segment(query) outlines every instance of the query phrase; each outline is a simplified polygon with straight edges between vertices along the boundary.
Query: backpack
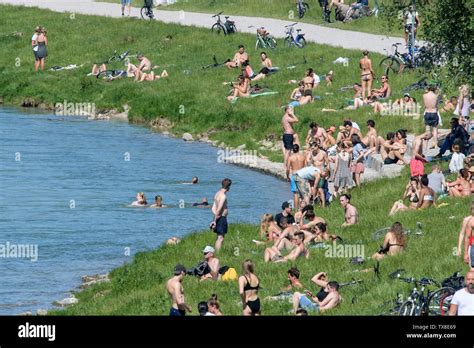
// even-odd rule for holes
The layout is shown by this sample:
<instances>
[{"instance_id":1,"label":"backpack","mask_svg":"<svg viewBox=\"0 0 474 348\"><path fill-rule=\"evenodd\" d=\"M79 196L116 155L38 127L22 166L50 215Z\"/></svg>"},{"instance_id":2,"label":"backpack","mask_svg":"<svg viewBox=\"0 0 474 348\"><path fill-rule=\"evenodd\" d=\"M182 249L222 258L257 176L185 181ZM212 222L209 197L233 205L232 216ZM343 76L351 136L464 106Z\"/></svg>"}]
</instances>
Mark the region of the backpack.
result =
<instances>
[{"instance_id":1,"label":"backpack","mask_svg":"<svg viewBox=\"0 0 474 348\"><path fill-rule=\"evenodd\" d=\"M238 276L236 271L235 268L230 267L223 275L222 273L221 280L225 281L236 280L237 280Z\"/></svg>"},{"instance_id":2,"label":"backpack","mask_svg":"<svg viewBox=\"0 0 474 348\"><path fill-rule=\"evenodd\" d=\"M187 273L188 275L192 275L200 277L207 274L211 272L211 270L207 262L208 261L201 261L198 265L188 270Z\"/></svg>"}]
</instances>

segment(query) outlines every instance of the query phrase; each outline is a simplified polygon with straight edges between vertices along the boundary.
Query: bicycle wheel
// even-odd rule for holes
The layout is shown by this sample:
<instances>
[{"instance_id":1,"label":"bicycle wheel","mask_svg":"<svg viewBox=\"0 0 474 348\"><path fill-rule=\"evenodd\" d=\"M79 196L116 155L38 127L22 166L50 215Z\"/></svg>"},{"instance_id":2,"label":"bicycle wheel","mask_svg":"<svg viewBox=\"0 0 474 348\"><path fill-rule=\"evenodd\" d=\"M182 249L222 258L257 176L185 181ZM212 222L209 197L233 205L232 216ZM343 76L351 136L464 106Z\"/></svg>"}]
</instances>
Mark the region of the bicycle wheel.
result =
<instances>
[{"instance_id":1,"label":"bicycle wheel","mask_svg":"<svg viewBox=\"0 0 474 348\"><path fill-rule=\"evenodd\" d=\"M212 26L211 30L213 33L222 34L226 35L226 32L223 26L217 23Z\"/></svg>"},{"instance_id":2,"label":"bicycle wheel","mask_svg":"<svg viewBox=\"0 0 474 348\"><path fill-rule=\"evenodd\" d=\"M237 33L237 28L235 24L231 24L231 27L233 31L231 32L233 33Z\"/></svg>"},{"instance_id":3,"label":"bicycle wheel","mask_svg":"<svg viewBox=\"0 0 474 348\"><path fill-rule=\"evenodd\" d=\"M439 315L444 316L448 315L449 309L451 302L453 296L456 291L453 287L444 287L437 290L431 294L428 300L428 315Z\"/></svg>"},{"instance_id":4,"label":"bicycle wheel","mask_svg":"<svg viewBox=\"0 0 474 348\"><path fill-rule=\"evenodd\" d=\"M277 47L277 43L275 39L272 37L268 37L267 40L267 46L272 49L275 49Z\"/></svg>"},{"instance_id":5,"label":"bicycle wheel","mask_svg":"<svg viewBox=\"0 0 474 348\"><path fill-rule=\"evenodd\" d=\"M302 37L301 38L300 37L298 41L297 41L299 49L300 48L304 48L306 45L306 40Z\"/></svg>"},{"instance_id":6,"label":"bicycle wheel","mask_svg":"<svg viewBox=\"0 0 474 348\"><path fill-rule=\"evenodd\" d=\"M256 41L256 44L255 47L257 51L259 48L265 48L264 43L263 44L262 39L258 38Z\"/></svg>"},{"instance_id":7,"label":"bicycle wheel","mask_svg":"<svg viewBox=\"0 0 474 348\"><path fill-rule=\"evenodd\" d=\"M142 7L140 12L141 14L142 19L150 19L150 21L153 17L153 13L152 9L145 6L143 7Z\"/></svg>"},{"instance_id":8,"label":"bicycle wheel","mask_svg":"<svg viewBox=\"0 0 474 348\"><path fill-rule=\"evenodd\" d=\"M285 42L285 47L289 48L290 47L293 45L293 42L291 38L287 37L286 39L285 37L284 44Z\"/></svg>"},{"instance_id":9,"label":"bicycle wheel","mask_svg":"<svg viewBox=\"0 0 474 348\"><path fill-rule=\"evenodd\" d=\"M385 74L388 78L389 71L391 70L395 73L399 73L400 71L400 63L396 58L392 57L387 57L383 59L382 59L380 63L379 64L380 67L385 68Z\"/></svg>"},{"instance_id":10,"label":"bicycle wheel","mask_svg":"<svg viewBox=\"0 0 474 348\"><path fill-rule=\"evenodd\" d=\"M414 312L414 308L415 306L414 302L408 300L404 302L403 302L401 306L400 305L399 313L398 311L399 316L412 316Z\"/></svg>"},{"instance_id":11,"label":"bicycle wheel","mask_svg":"<svg viewBox=\"0 0 474 348\"><path fill-rule=\"evenodd\" d=\"M387 232L392 228L389 227L385 227L387 228L382 228L373 233L372 238L374 240L378 240L385 236Z\"/></svg>"}]
</instances>

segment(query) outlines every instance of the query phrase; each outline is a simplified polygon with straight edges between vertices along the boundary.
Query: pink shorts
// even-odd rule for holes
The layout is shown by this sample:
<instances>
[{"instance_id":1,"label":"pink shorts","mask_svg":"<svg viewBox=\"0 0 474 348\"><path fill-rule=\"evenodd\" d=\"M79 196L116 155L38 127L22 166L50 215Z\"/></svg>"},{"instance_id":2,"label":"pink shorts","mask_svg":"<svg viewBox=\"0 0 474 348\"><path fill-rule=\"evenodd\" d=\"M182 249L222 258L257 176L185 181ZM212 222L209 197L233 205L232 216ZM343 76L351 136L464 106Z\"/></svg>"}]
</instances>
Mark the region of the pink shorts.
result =
<instances>
[{"instance_id":1,"label":"pink shorts","mask_svg":"<svg viewBox=\"0 0 474 348\"><path fill-rule=\"evenodd\" d=\"M424 165L422 161L421 160L413 159L410 162L410 168L411 176L422 176L424 173Z\"/></svg>"},{"instance_id":2,"label":"pink shorts","mask_svg":"<svg viewBox=\"0 0 474 348\"><path fill-rule=\"evenodd\" d=\"M355 174L359 174L363 173L365 168L363 163L357 162L359 163L352 164L351 167L351 172Z\"/></svg>"}]
</instances>

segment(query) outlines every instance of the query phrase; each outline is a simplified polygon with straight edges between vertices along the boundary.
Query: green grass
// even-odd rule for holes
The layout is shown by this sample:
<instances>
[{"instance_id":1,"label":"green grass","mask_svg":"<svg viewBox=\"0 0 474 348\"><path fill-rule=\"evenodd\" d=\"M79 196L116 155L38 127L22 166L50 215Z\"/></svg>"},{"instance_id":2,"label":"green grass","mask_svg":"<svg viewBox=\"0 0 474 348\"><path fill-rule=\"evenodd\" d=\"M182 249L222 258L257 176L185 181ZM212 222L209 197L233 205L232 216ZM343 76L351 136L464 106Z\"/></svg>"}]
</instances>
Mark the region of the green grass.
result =
<instances>
[{"instance_id":1,"label":"green grass","mask_svg":"<svg viewBox=\"0 0 474 348\"><path fill-rule=\"evenodd\" d=\"M382 241L372 241L372 233L377 229L389 226L396 221L402 222L405 227L414 230L418 221L423 223L424 237L414 236L409 238L407 251L400 255L381 260L381 278L377 280L372 273L353 273L359 269L373 266L372 260L368 260L364 266L350 266L348 258L327 258L322 249L312 249L309 260L298 260L295 265L302 271L300 279L305 287L315 292L319 290L309 281L318 271L326 271L331 279L344 282L354 278L364 280L362 284L341 288L343 299L342 305L324 315L379 315L384 308L379 305L395 298L397 291L407 297L410 289L408 284L388 278L388 274L399 268L405 268L405 276L428 277L441 280L455 272L468 270L461 259L452 255L456 246L461 219L469 213L469 199L446 199L448 206L420 211L401 213L395 217L388 217L388 213L394 201L399 198L406 184L406 176L377 181L353 191L353 203L359 209L361 220L357 226L345 229L340 228L343 218L342 209L337 203L324 210L318 209L317 213L328 221L331 233L341 235L348 243L364 245L366 258L374 253ZM214 243L215 235L207 230L187 236L178 246L164 246L156 250L138 253L132 262L116 269L111 274L111 283L100 284L78 294L79 304L62 311L49 312L54 315L168 315L170 303L165 288L166 280L170 278L174 264L182 263L188 268L197 264L202 257L201 249L206 245ZM263 259L263 247L257 247L251 240L258 237L258 225L232 224L222 249L218 255L222 264L235 267L239 273L242 261L250 257L256 264L256 273L260 278L262 288L260 292L261 298L278 293L287 282L286 271L293 264L264 264ZM218 294L224 315L241 315L237 282L210 281L200 282L194 277L186 277L183 282L187 302L191 305L195 315L198 302L208 299L213 292ZM287 315L291 305L287 302L264 302L262 309L264 315Z\"/></svg>"},{"instance_id":2,"label":"green grass","mask_svg":"<svg viewBox=\"0 0 474 348\"><path fill-rule=\"evenodd\" d=\"M322 11L317 0L306 0L310 7L310 11L306 13L302 19L298 18L298 14L296 8L296 0L265 0L261 1L247 0L178 0L175 4L158 7L158 10L182 10L194 12L212 13L213 14L224 11L225 15L237 15L255 17L274 18L321 25L326 27L354 31L366 32L381 35L388 35L402 38L403 34L401 27L388 28L384 23L384 19L375 16L367 17L345 23L338 21L334 21L334 9L331 14L331 19L332 23L325 22L322 18ZM136 7L143 7L143 1L137 0L133 0L132 5ZM117 3L117 0L97 0L100 2L108 2ZM369 0L369 6L373 9L375 1ZM378 0L381 5L383 0Z\"/></svg>"},{"instance_id":3,"label":"green grass","mask_svg":"<svg viewBox=\"0 0 474 348\"><path fill-rule=\"evenodd\" d=\"M255 38L249 34L239 34L223 38L212 35L208 30L130 19L115 19L75 14L74 20L68 13L60 14L45 10L7 6L0 6L4 20L0 23L0 95L6 104L19 105L24 98L30 97L50 105L64 102L95 103L97 110L119 108L126 103L131 107L130 122L146 123L159 117L167 117L174 125L173 134L212 132L211 139L225 142L229 146L247 145L248 149L259 149L257 142L271 136L280 137L281 106L288 102L290 93L295 86L287 84L290 79L302 79L306 68L313 67L320 76L333 69L335 81L330 88L323 84L314 92L323 100L296 109L300 122L296 127L300 137L304 137L309 122L315 120L325 127L340 123L346 117L350 117L363 127L368 118L374 119L381 134L403 127L413 132L423 130L422 120L403 117L382 117L373 115L371 108L331 113L322 113L321 108L337 108L346 105L346 98L352 98L353 92L340 92L339 88L359 81L358 61L361 52L327 46L311 44L302 50L281 48L268 52L275 65L282 68L281 72L258 83L280 93L275 96L242 99L232 106L225 97L230 89L221 82L235 80L238 71L219 68L202 71L201 66L212 63L212 57L215 53L219 61L232 57L239 43L244 43L248 48L254 69L258 68L258 52L253 47ZM155 63L169 70L170 78L155 82L135 83L130 79L108 82L85 76L90 70L93 63L110 56L114 50L121 52L129 50L142 52ZM30 37L33 27L31 23L45 25L49 32L49 55L46 66L76 64L85 64L83 68L67 71L34 73ZM419 78L416 72L408 72L391 78L394 99L402 96L401 89ZM349 67L331 63L339 56L350 57ZM308 61L308 65L298 65L292 71L285 68L288 64L302 61L304 55ZM382 55L372 54L377 75L382 75L382 69L377 67ZM281 160L281 153L263 152L274 160ZM7 36L14 31L23 32L22 38ZM122 64L116 63L110 68L120 68ZM421 91L413 95L420 101ZM165 39L169 35L173 36L171 40Z\"/></svg>"}]
</instances>

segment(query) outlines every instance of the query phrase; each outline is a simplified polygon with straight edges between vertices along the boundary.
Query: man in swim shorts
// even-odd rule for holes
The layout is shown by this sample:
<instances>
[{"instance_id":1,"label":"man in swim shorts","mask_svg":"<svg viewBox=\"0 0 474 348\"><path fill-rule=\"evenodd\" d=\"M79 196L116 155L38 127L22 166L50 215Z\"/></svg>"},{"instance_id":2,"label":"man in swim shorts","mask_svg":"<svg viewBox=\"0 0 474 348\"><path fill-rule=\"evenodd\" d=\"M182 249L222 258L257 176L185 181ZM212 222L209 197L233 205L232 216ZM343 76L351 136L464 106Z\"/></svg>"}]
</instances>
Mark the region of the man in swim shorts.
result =
<instances>
[{"instance_id":1,"label":"man in swim shorts","mask_svg":"<svg viewBox=\"0 0 474 348\"><path fill-rule=\"evenodd\" d=\"M214 219L211 224L210 227L217 235L215 246L216 252L221 248L224 238L224 237L228 230L227 217L228 213L227 200L226 194L230 189L232 182L230 179L226 178L222 180L222 187L216 194L214 198L214 203L212 207L212 212L214 215Z\"/></svg>"},{"instance_id":2,"label":"man in swim shorts","mask_svg":"<svg viewBox=\"0 0 474 348\"><path fill-rule=\"evenodd\" d=\"M286 169L288 164L288 160L290 153L293 149L293 145L294 137L295 132L293 128L293 124L298 122L298 118L294 115L294 108L291 106L285 106L285 113L282 119L281 123L283 131L283 136L282 138L283 142L283 146L284 164Z\"/></svg>"},{"instance_id":3,"label":"man in swim shorts","mask_svg":"<svg viewBox=\"0 0 474 348\"><path fill-rule=\"evenodd\" d=\"M431 139L433 137L434 144L433 144L432 148L437 147L438 131L438 126L440 118L438 111L438 97L436 93L436 86L428 86L427 90L425 94L423 94L423 99L425 108L424 117L424 121L426 129L426 132L429 132L430 136L427 140Z\"/></svg>"}]
</instances>

